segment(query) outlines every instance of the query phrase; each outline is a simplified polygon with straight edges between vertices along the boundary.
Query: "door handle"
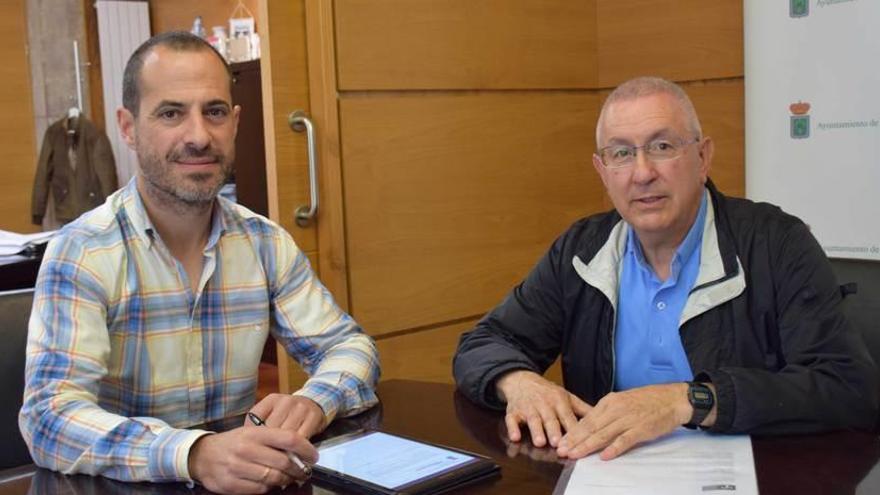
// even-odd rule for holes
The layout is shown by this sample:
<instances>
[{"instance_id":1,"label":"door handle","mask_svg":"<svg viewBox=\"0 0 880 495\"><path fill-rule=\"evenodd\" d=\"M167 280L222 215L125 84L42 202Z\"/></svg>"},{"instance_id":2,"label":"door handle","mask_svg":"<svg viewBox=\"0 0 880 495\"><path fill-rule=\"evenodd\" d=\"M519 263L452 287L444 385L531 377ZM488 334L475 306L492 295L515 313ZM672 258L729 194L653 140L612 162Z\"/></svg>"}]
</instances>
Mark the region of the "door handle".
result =
<instances>
[{"instance_id":1,"label":"door handle","mask_svg":"<svg viewBox=\"0 0 880 495\"><path fill-rule=\"evenodd\" d=\"M310 196L310 204L298 206L295 211L295 220L298 225L303 228L308 227L317 214L319 200L318 196L317 173L317 162L316 145L314 125L303 110L297 110L288 115L288 123L292 131L300 133L304 131L306 132L308 156Z\"/></svg>"}]
</instances>

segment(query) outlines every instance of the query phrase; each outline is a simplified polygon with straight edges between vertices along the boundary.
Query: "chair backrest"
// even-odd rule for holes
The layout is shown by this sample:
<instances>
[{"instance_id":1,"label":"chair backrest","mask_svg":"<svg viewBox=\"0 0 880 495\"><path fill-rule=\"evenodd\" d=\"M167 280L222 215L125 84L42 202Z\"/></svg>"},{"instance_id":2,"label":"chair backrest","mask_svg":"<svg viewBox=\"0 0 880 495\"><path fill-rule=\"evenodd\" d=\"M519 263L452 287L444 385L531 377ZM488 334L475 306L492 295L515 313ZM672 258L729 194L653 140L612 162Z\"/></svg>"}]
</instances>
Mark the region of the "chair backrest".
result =
<instances>
[{"instance_id":1,"label":"chair backrest","mask_svg":"<svg viewBox=\"0 0 880 495\"><path fill-rule=\"evenodd\" d=\"M860 331L866 346L875 363L880 367L880 261L837 259L830 259L832 266L842 287L849 290L855 289L854 293L846 295L843 304L844 311L851 324ZM880 416L875 430L880 431ZM850 284L855 284L855 287L846 287Z\"/></svg>"},{"instance_id":2,"label":"chair backrest","mask_svg":"<svg viewBox=\"0 0 880 495\"><path fill-rule=\"evenodd\" d=\"M3 444L0 448L0 469L9 468L31 463L31 458L18 428L18 414L21 407L24 385L25 353L29 318L33 299L33 289L16 290L0 292L0 378L0 434Z\"/></svg>"}]
</instances>

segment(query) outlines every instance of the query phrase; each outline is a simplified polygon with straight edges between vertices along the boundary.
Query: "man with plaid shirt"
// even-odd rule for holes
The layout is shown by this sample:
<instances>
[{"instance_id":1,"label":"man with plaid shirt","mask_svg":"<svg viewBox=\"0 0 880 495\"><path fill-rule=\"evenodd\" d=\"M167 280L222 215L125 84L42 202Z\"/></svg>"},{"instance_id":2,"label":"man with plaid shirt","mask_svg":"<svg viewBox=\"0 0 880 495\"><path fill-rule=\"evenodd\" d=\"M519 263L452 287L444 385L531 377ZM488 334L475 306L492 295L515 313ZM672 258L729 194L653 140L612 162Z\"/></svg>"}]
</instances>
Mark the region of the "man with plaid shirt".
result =
<instances>
[{"instance_id":1,"label":"man with plaid shirt","mask_svg":"<svg viewBox=\"0 0 880 495\"><path fill-rule=\"evenodd\" d=\"M38 277L28 339L25 398L20 415L20 427L37 465L67 473L85 473L129 481L197 481L216 492L263 492L307 476L287 456L290 451L313 463L318 454L307 438L322 430L335 416L354 414L374 405L379 368L375 344L334 301L288 233L270 221L216 195L230 172L240 108L231 101L231 76L225 61L204 41L188 33L167 33L148 40L132 55L124 73L123 104L117 115L123 138L138 155L140 173L102 205L65 227L49 245ZM260 354L270 332L311 376L303 387L293 395L273 394L254 405ZM185 428L249 411L266 420L264 428L249 425L219 434Z\"/></svg>"}]
</instances>

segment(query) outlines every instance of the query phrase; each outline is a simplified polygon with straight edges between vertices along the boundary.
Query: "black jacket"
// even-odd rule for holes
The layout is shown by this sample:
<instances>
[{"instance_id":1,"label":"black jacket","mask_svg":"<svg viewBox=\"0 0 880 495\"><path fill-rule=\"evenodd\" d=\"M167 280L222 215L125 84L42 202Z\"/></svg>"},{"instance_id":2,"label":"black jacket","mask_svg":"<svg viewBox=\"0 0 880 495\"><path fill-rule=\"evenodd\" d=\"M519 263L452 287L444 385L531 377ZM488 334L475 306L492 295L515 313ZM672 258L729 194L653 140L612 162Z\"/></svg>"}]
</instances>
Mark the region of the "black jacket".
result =
<instances>
[{"instance_id":1,"label":"black jacket","mask_svg":"<svg viewBox=\"0 0 880 495\"><path fill-rule=\"evenodd\" d=\"M713 432L779 433L807 432L847 427L869 429L875 425L878 403L878 374L861 338L840 312L840 290L826 256L803 222L771 205L723 196L708 182L711 200L704 230L700 270L680 320L680 336L696 380L712 382L716 386L717 418ZM453 366L457 385L471 400L490 407L503 408L496 395L494 381L505 372L521 368L543 373L561 353L564 387L593 405L613 388L614 378L614 340L617 281L626 235L625 223L615 211L581 219L560 236L524 281L460 340Z\"/></svg>"}]
</instances>

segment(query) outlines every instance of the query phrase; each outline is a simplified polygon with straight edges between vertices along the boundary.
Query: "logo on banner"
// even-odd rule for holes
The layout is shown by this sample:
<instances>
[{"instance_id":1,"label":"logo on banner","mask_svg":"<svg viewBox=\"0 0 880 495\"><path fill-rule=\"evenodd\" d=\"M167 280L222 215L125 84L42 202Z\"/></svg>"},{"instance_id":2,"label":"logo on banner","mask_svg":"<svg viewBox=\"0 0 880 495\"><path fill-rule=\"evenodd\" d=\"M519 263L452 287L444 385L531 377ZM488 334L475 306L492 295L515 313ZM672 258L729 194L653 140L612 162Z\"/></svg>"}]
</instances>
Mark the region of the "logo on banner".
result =
<instances>
[{"instance_id":1,"label":"logo on banner","mask_svg":"<svg viewBox=\"0 0 880 495\"><path fill-rule=\"evenodd\" d=\"M794 18L805 17L809 15L809 0L790 0L790 17Z\"/></svg>"},{"instance_id":2,"label":"logo on banner","mask_svg":"<svg viewBox=\"0 0 880 495\"><path fill-rule=\"evenodd\" d=\"M809 103L799 101L790 105L789 108L792 115L790 118L790 131L792 139L802 139L810 137L810 116L807 114L811 108Z\"/></svg>"}]
</instances>

